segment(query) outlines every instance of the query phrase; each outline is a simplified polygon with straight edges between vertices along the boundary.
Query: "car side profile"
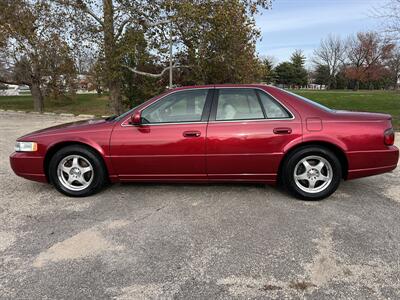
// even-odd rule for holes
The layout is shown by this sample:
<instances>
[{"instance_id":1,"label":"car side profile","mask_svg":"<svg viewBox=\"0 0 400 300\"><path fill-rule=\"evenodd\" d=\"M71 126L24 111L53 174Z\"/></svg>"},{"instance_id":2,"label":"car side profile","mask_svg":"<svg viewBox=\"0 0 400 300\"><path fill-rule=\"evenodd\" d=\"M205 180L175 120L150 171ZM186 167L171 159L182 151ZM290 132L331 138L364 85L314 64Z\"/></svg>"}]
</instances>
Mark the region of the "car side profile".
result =
<instances>
[{"instance_id":1,"label":"car side profile","mask_svg":"<svg viewBox=\"0 0 400 300\"><path fill-rule=\"evenodd\" d=\"M375 113L364 113L332 110L310 100L275 87L255 84L251 85L218 85L183 87L170 90L119 116L71 123L40 130L18 138L15 151L10 157L11 166L16 174L31 180L51 183L62 193L69 196L82 197L96 193L109 182L253 182L272 184L281 183L297 198L309 200L318 200L329 196L337 189L342 179L348 180L388 172L396 168L400 152L394 145L394 134L390 115Z\"/></svg>"}]
</instances>

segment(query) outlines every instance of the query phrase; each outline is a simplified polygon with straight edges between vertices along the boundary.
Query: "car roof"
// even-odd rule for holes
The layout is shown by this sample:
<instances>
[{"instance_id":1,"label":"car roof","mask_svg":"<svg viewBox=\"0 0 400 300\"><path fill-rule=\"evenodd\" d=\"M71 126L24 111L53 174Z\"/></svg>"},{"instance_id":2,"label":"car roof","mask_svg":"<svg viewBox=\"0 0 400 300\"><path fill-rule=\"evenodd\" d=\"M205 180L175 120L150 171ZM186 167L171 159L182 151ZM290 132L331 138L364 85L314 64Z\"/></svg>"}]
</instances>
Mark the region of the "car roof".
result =
<instances>
[{"instance_id":1,"label":"car roof","mask_svg":"<svg viewBox=\"0 0 400 300\"><path fill-rule=\"evenodd\" d=\"M185 86L177 87L172 89L171 91L185 90L188 89L195 89L214 88L260 88L264 88L264 89L268 87L268 85L264 84L214 84L210 85L201 85Z\"/></svg>"}]
</instances>

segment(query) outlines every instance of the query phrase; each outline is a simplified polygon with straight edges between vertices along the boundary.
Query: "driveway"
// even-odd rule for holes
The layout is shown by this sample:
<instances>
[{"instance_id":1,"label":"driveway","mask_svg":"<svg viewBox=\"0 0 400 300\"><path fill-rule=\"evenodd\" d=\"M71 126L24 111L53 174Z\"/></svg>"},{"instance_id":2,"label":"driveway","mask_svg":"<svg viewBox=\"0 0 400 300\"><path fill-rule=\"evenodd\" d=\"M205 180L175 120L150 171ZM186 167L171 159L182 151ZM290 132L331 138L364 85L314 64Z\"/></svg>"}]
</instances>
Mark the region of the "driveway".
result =
<instances>
[{"instance_id":1,"label":"driveway","mask_svg":"<svg viewBox=\"0 0 400 300\"><path fill-rule=\"evenodd\" d=\"M40 298L93 299L123 299L172 298L185 299L278 298L338 299L359 298L400 298L400 171L342 183L338 191L328 199L320 202L306 202L295 200L276 188L261 185L229 184L218 185L116 184L98 195L81 199L68 198L58 193L49 185L32 182L15 176L9 167L8 158L17 137L27 132L76 119L64 117L0 112L0 298L36 299Z\"/></svg>"}]
</instances>

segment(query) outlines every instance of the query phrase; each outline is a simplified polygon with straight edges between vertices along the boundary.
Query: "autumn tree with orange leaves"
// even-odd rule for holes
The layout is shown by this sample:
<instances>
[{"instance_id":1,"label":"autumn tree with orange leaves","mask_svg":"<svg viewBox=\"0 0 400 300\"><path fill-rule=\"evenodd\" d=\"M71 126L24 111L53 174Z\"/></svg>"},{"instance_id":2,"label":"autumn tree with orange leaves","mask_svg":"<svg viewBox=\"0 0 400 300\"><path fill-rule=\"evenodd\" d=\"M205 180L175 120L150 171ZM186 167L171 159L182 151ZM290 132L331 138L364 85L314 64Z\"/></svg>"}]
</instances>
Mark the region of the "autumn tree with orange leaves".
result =
<instances>
[{"instance_id":1,"label":"autumn tree with orange leaves","mask_svg":"<svg viewBox=\"0 0 400 300\"><path fill-rule=\"evenodd\" d=\"M366 83L378 80L389 73L389 70L385 67L385 63L392 55L395 45L389 41L382 38L375 32L369 32L363 33L361 32L350 38L347 43L347 58L348 62L345 68L345 76L349 79L354 81L354 90L358 90L360 83Z\"/></svg>"}]
</instances>

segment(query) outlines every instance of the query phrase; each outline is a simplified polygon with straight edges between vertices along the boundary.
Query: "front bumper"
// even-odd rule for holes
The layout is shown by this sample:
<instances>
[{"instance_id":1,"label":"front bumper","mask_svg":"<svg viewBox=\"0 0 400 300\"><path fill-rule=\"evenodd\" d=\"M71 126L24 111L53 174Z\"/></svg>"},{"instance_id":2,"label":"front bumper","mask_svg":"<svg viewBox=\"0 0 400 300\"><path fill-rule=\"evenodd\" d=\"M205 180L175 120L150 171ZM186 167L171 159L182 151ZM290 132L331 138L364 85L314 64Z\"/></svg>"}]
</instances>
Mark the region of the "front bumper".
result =
<instances>
[{"instance_id":1,"label":"front bumper","mask_svg":"<svg viewBox=\"0 0 400 300\"><path fill-rule=\"evenodd\" d=\"M36 156L31 153L19 152L15 152L10 155L10 163L11 167L15 174L21 177L31 180L41 182L48 182L44 171L44 157L40 156Z\"/></svg>"}]
</instances>

